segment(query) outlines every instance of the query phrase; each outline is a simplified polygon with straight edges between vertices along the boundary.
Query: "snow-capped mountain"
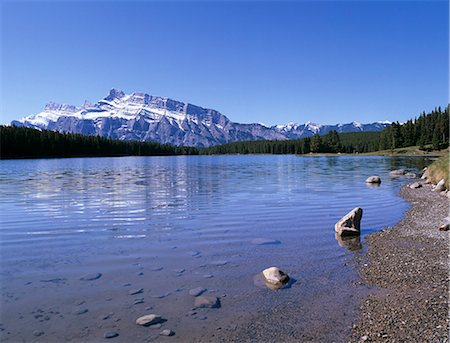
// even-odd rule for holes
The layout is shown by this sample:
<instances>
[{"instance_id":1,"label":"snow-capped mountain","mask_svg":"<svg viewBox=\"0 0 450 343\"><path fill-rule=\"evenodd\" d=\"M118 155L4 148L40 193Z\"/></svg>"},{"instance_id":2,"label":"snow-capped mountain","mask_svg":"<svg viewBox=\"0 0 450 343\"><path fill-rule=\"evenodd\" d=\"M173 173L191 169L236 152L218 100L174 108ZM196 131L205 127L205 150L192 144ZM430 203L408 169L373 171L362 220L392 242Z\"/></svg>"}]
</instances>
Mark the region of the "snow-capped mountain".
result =
<instances>
[{"instance_id":1,"label":"snow-capped mountain","mask_svg":"<svg viewBox=\"0 0 450 343\"><path fill-rule=\"evenodd\" d=\"M108 96L94 104L87 102L81 107L51 103L47 104L42 112L11 122L12 125L91 135L99 135L104 137L125 140L154 141L167 144L204 147L238 141L266 139L274 140L293 139L311 136L315 134L325 134L333 129L339 132L374 131L380 131L391 123L381 122L369 124L360 124L356 122L348 124L326 125L319 125L309 122L301 125L292 123L268 127L262 124L241 124L230 121L226 116L215 110L204 108L187 103L180 102L169 98L140 93L125 94L122 90L112 89Z\"/></svg>"}]
</instances>

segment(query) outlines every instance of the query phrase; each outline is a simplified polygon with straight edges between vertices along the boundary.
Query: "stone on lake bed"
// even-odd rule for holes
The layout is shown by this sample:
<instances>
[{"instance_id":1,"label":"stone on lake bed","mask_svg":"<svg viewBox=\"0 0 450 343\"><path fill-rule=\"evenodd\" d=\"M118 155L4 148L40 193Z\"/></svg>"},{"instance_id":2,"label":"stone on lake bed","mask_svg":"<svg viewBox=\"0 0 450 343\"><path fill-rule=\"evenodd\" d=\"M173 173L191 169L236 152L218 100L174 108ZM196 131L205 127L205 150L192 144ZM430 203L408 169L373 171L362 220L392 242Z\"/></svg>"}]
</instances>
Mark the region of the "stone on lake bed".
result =
<instances>
[{"instance_id":1,"label":"stone on lake bed","mask_svg":"<svg viewBox=\"0 0 450 343\"><path fill-rule=\"evenodd\" d=\"M190 290L189 289L189 294L196 297L200 295L206 291L206 288L201 287L198 287L194 288Z\"/></svg>"},{"instance_id":2,"label":"stone on lake bed","mask_svg":"<svg viewBox=\"0 0 450 343\"><path fill-rule=\"evenodd\" d=\"M166 297L170 295L172 293L168 292L164 292L166 293L158 294L151 295L152 298L161 299Z\"/></svg>"},{"instance_id":3,"label":"stone on lake bed","mask_svg":"<svg viewBox=\"0 0 450 343\"><path fill-rule=\"evenodd\" d=\"M198 251L189 251L187 254L194 257L200 255L200 252Z\"/></svg>"},{"instance_id":4,"label":"stone on lake bed","mask_svg":"<svg viewBox=\"0 0 450 343\"><path fill-rule=\"evenodd\" d=\"M381 183L381 178L378 176L371 176L367 178L365 182L368 183L377 183L377 184Z\"/></svg>"},{"instance_id":5,"label":"stone on lake bed","mask_svg":"<svg viewBox=\"0 0 450 343\"><path fill-rule=\"evenodd\" d=\"M133 289L128 292L130 296L131 295L136 295L142 293L143 293L144 290L141 288L139 289Z\"/></svg>"},{"instance_id":6,"label":"stone on lake bed","mask_svg":"<svg viewBox=\"0 0 450 343\"><path fill-rule=\"evenodd\" d=\"M166 329L160 332L161 337L162 336L173 336L175 334L172 330L168 329Z\"/></svg>"},{"instance_id":7,"label":"stone on lake bed","mask_svg":"<svg viewBox=\"0 0 450 343\"><path fill-rule=\"evenodd\" d=\"M415 178L418 176L414 173L409 173L409 172L405 174L405 177L410 178Z\"/></svg>"},{"instance_id":8,"label":"stone on lake bed","mask_svg":"<svg viewBox=\"0 0 450 343\"><path fill-rule=\"evenodd\" d=\"M221 304L219 298L214 296L198 296L195 298L194 307L197 308L220 308Z\"/></svg>"},{"instance_id":9,"label":"stone on lake bed","mask_svg":"<svg viewBox=\"0 0 450 343\"><path fill-rule=\"evenodd\" d=\"M409 188L414 189L421 188L422 186L419 182L415 182L409 186Z\"/></svg>"},{"instance_id":10,"label":"stone on lake bed","mask_svg":"<svg viewBox=\"0 0 450 343\"><path fill-rule=\"evenodd\" d=\"M79 315L84 314L88 312L88 309L86 308L82 308L78 309L75 309L72 313L72 314L77 315Z\"/></svg>"},{"instance_id":11,"label":"stone on lake bed","mask_svg":"<svg viewBox=\"0 0 450 343\"><path fill-rule=\"evenodd\" d=\"M222 266L227 264L229 262L225 260L217 260L219 261L214 261L209 264L211 265L218 266Z\"/></svg>"},{"instance_id":12,"label":"stone on lake bed","mask_svg":"<svg viewBox=\"0 0 450 343\"><path fill-rule=\"evenodd\" d=\"M117 337L118 336L120 335L117 332L113 331L108 331L110 332L105 332L104 334L104 338L108 339Z\"/></svg>"},{"instance_id":13,"label":"stone on lake bed","mask_svg":"<svg viewBox=\"0 0 450 343\"><path fill-rule=\"evenodd\" d=\"M339 220L335 225L335 231L338 235L342 236L346 236L359 235L360 233L360 223L362 216L363 212L362 208L355 208Z\"/></svg>"},{"instance_id":14,"label":"stone on lake bed","mask_svg":"<svg viewBox=\"0 0 450 343\"><path fill-rule=\"evenodd\" d=\"M140 317L136 319L136 323L137 325L146 326L150 326L150 325L159 323L162 319L163 318L159 315L153 314L149 314Z\"/></svg>"},{"instance_id":15,"label":"stone on lake bed","mask_svg":"<svg viewBox=\"0 0 450 343\"><path fill-rule=\"evenodd\" d=\"M81 277L80 280L85 281L91 281L99 279L102 275L101 273L90 273Z\"/></svg>"},{"instance_id":16,"label":"stone on lake bed","mask_svg":"<svg viewBox=\"0 0 450 343\"><path fill-rule=\"evenodd\" d=\"M280 244L281 242L277 240L273 239L261 238L256 238L251 241L251 244L258 245L265 245L276 244Z\"/></svg>"},{"instance_id":17,"label":"stone on lake bed","mask_svg":"<svg viewBox=\"0 0 450 343\"><path fill-rule=\"evenodd\" d=\"M289 281L289 277L288 274L280 270L279 268L275 267L271 267L262 271L262 275L264 279L265 285L271 289L276 290L281 288L286 285Z\"/></svg>"}]
</instances>

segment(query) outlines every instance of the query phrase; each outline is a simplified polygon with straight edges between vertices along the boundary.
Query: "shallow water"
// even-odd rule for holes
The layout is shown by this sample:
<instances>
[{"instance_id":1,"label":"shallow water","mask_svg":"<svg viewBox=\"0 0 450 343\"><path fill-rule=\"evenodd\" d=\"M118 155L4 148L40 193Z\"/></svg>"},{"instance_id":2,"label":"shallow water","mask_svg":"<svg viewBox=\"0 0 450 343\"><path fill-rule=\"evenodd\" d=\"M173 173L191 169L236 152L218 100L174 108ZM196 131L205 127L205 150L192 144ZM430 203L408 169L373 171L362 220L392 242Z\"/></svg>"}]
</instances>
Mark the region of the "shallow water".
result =
<instances>
[{"instance_id":1,"label":"shallow water","mask_svg":"<svg viewBox=\"0 0 450 343\"><path fill-rule=\"evenodd\" d=\"M334 235L334 222L355 207L363 207L362 231L364 235L393 225L400 220L408 206L398 195L399 186L408 181L404 178L389 178L389 171L401 167L417 172L426 162L424 158L362 157L299 157L288 155L192 156L55 159L0 161L1 247L1 289L2 303L0 332L4 341L32 341L53 342L104 341L104 332L115 331L120 335L110 340L127 342L214 340L228 330L239 330L251 318L284 306L297 307L302 314L295 322L292 338L344 341L349 333L359 299L356 273L352 260L361 253L359 242L337 242ZM255 286L253 279L260 271L274 265L286 271L295 281L290 287L276 292ZM206 294L221 297L221 309L196 309L197 314L189 313L195 300L187 291L198 286L207 288ZM136 318L147 313L159 313L167 320L160 329L139 327L134 322ZM364 182L369 175L381 175L381 187L367 187ZM255 245L250 242L256 238L278 239L281 244ZM102 273L101 278L89 281L79 280L87 273ZM164 327L176 332L171 338L157 336ZM143 288L143 292L132 296L129 291Z\"/></svg>"}]
</instances>

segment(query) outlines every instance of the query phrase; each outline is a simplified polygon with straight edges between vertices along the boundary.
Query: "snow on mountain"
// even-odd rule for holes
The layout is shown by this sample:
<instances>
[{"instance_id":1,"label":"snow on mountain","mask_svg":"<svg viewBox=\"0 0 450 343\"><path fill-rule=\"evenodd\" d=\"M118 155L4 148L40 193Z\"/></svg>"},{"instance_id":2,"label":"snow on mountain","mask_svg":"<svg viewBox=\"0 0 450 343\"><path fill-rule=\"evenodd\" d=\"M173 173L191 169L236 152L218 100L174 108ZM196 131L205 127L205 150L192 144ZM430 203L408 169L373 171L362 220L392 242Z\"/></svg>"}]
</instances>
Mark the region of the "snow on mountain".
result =
<instances>
[{"instance_id":1,"label":"snow on mountain","mask_svg":"<svg viewBox=\"0 0 450 343\"><path fill-rule=\"evenodd\" d=\"M204 147L238 141L265 139L293 139L311 136L315 134L325 134L333 129L339 132L374 131L380 131L391 123L386 121L369 124L362 124L355 122L349 124L321 125L310 122L303 124L291 123L269 127L263 124L243 124L232 122L225 116L216 110L208 109L174 100L166 97L154 96L144 93L125 94L122 90L112 89L106 97L93 104L87 101L81 107L51 103L47 104L42 112L11 122L12 125L91 135L99 135L104 137L125 140L153 141L175 145L180 145Z\"/></svg>"}]
</instances>

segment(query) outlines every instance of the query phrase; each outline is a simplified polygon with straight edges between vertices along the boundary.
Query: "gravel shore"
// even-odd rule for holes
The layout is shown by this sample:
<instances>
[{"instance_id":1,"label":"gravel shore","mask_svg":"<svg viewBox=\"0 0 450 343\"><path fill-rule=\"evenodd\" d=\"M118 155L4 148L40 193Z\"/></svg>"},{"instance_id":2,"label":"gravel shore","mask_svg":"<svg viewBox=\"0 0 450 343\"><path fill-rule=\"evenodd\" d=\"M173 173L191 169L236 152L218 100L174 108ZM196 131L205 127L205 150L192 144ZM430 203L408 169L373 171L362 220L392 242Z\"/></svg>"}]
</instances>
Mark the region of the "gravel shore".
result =
<instances>
[{"instance_id":1,"label":"gravel shore","mask_svg":"<svg viewBox=\"0 0 450 343\"><path fill-rule=\"evenodd\" d=\"M360 320L353 326L351 342L449 342L449 336L449 232L439 231L439 228L444 222L449 210L448 197L432 192L430 185L424 185L418 189L402 188L400 195L412 204L404 219L392 229L385 230L369 235L366 240L368 247L366 258L360 270L362 281L372 289L370 295L362 301L360 309L361 313Z\"/></svg>"}]
</instances>

